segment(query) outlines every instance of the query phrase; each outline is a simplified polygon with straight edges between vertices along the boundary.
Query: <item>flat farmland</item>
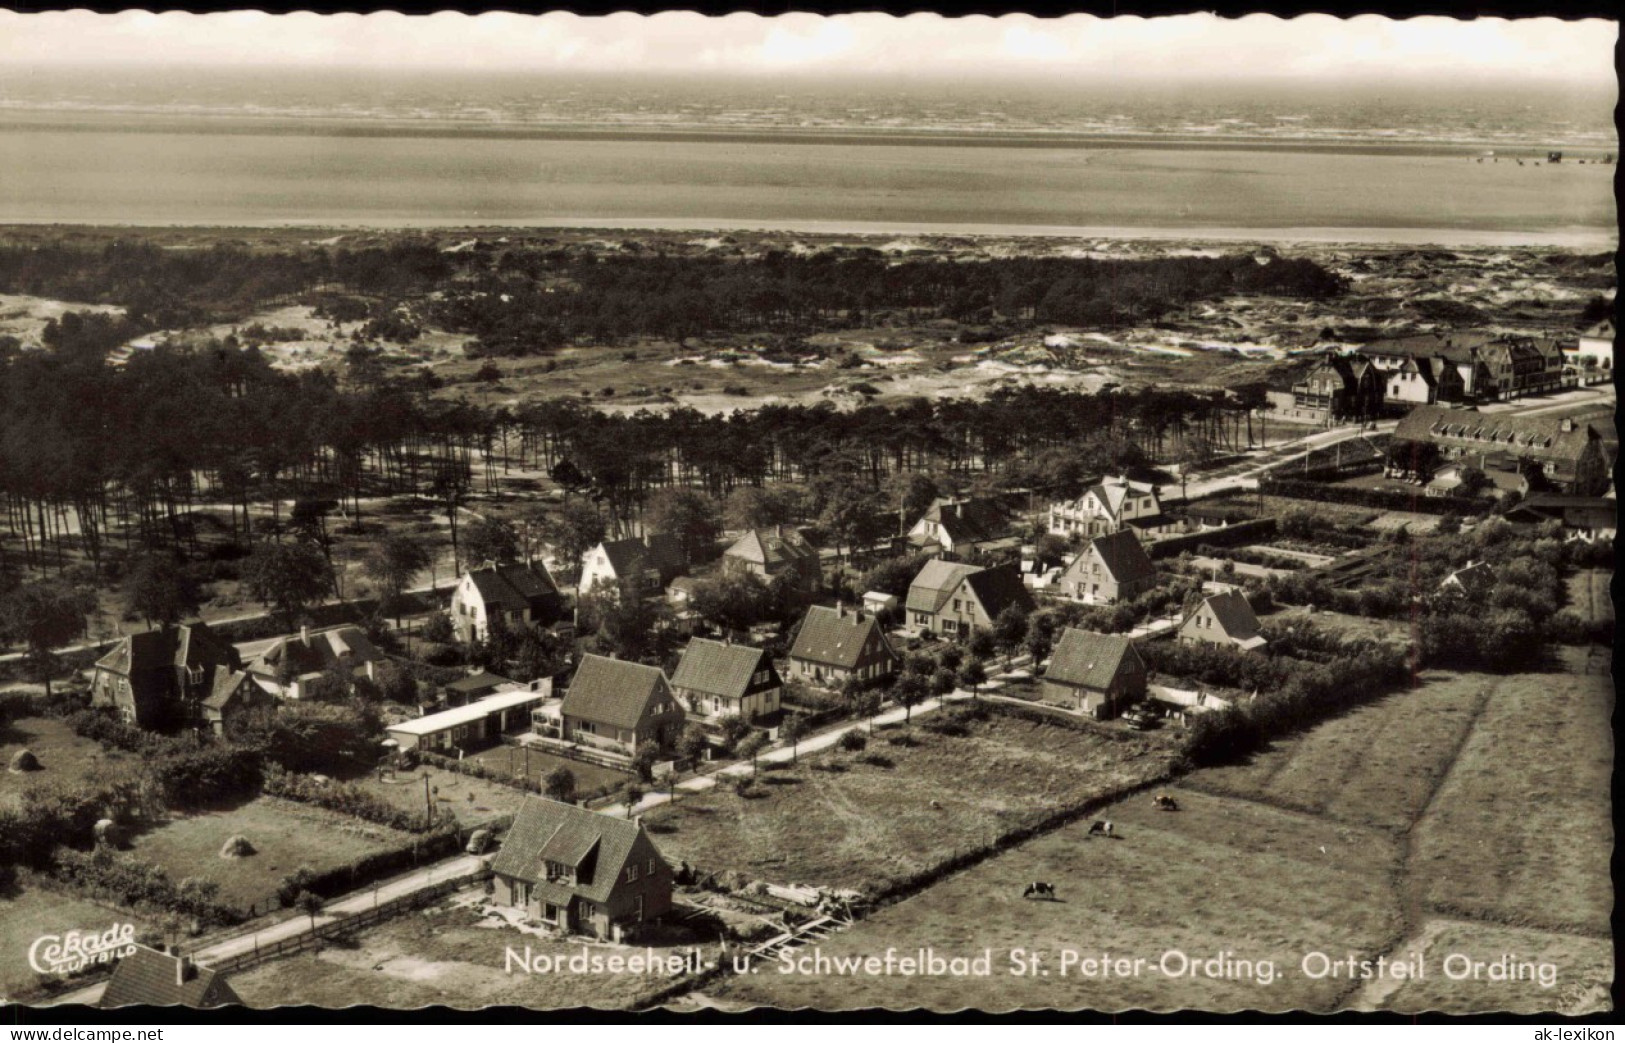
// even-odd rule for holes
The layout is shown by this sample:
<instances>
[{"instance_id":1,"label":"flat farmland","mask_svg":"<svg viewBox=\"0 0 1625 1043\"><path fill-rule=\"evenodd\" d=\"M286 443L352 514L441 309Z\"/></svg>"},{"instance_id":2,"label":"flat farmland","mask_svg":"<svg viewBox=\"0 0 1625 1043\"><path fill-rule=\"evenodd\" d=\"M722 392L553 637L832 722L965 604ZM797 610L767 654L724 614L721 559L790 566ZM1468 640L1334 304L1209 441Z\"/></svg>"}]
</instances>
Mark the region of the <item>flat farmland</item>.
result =
<instances>
[{"instance_id":1,"label":"flat farmland","mask_svg":"<svg viewBox=\"0 0 1625 1043\"><path fill-rule=\"evenodd\" d=\"M236 807L177 816L131 840L132 857L161 866L176 882L191 876L220 884L220 900L246 910L252 905L264 913L280 879L303 865L319 872L349 863L362 856L409 842L411 835L322 809L270 797L261 797ZM218 854L228 838L239 833L247 838L257 854L228 860Z\"/></svg>"},{"instance_id":2,"label":"flat farmland","mask_svg":"<svg viewBox=\"0 0 1625 1043\"><path fill-rule=\"evenodd\" d=\"M1245 798L1316 814L1349 824L1394 830L1407 829L1440 784L1471 727L1502 678L1476 674L1461 675L1437 671L1420 674L1417 686L1359 707L1299 735L1277 740L1242 764L1206 769L1182 779L1182 787Z\"/></svg>"},{"instance_id":3,"label":"flat farmland","mask_svg":"<svg viewBox=\"0 0 1625 1043\"><path fill-rule=\"evenodd\" d=\"M468 1010L494 1005L513 1005L536 1009L579 1007L622 1010L673 980L668 974L507 973L505 958L508 946L522 954L528 945L533 956L572 956L587 946L593 954L642 954L645 949L561 940L524 931L483 915L466 894L462 899L403 916L321 948L255 966L232 976L232 984L249 1008L307 1005L329 1009L365 1005L388 1009L411 1009L439 1005ZM652 948L664 955L676 950L657 941Z\"/></svg>"},{"instance_id":4,"label":"flat farmland","mask_svg":"<svg viewBox=\"0 0 1625 1043\"><path fill-rule=\"evenodd\" d=\"M1440 1010L1465 1013L1500 1012L1535 1014L1554 1011L1573 1016L1609 1010L1614 970L1613 947L1610 939L1533 931L1442 919L1431 921L1422 951L1427 977L1398 984L1385 994L1384 1008L1407 1014ZM1492 964L1504 954L1513 954L1513 964L1535 964L1533 971L1521 970L1517 980L1500 981L1471 977L1462 959ZM1550 965L1549 986L1541 981L1539 964Z\"/></svg>"},{"instance_id":5,"label":"flat farmland","mask_svg":"<svg viewBox=\"0 0 1625 1043\"><path fill-rule=\"evenodd\" d=\"M982 847L1004 832L1043 820L1055 812L1164 775L1173 752L1173 741L1162 734L1115 738L993 713L963 737L934 734L917 725L879 730L867 747L882 763L866 763L860 756L832 751L801 759L800 764L762 773L753 799L717 787L649 812L645 820L667 860L685 860L708 871L731 870L774 882L854 888L870 892L969 850ZM894 747L886 738L906 735L918 745Z\"/></svg>"},{"instance_id":6,"label":"flat farmland","mask_svg":"<svg viewBox=\"0 0 1625 1043\"><path fill-rule=\"evenodd\" d=\"M52 718L20 718L0 727L0 806L14 805L25 788L37 785L60 785L73 786L88 780L109 779L116 774L139 765L139 758L133 754L104 750L97 742L76 735L65 721ZM24 748L32 751L39 760L42 771L15 773L8 770L12 757Z\"/></svg>"},{"instance_id":7,"label":"flat farmland","mask_svg":"<svg viewBox=\"0 0 1625 1043\"><path fill-rule=\"evenodd\" d=\"M723 980L709 995L725 1006L761 1004L829 1009L923 1007L933 1011L1042 1009L1331 1010L1347 983L1306 978L1299 969L1304 952L1380 952L1400 931L1401 912L1388 884L1400 852L1387 835L1265 805L1183 791L1178 813L1159 812L1142 793L1101 812L1115 823L1118 839L1090 838L1081 822L1055 831L944 880L833 937L821 947L828 957L881 954L893 946L905 954L926 946L943 955L973 955L993 949L991 977L860 977L781 974L777 965ZM1169 977L1156 968L1169 949L1201 962L1227 952L1232 959L1275 962L1275 980L1266 986L1254 975ZM1060 977L1057 962L1061 949L1147 959L1140 975L1104 978ZM1050 976L1009 975L1009 953L1016 948L1044 952ZM1033 879L1056 883L1059 902L1025 901L1021 890Z\"/></svg>"},{"instance_id":8,"label":"flat farmland","mask_svg":"<svg viewBox=\"0 0 1625 1043\"><path fill-rule=\"evenodd\" d=\"M1614 895L1608 869L1614 838L1610 800L1613 745L1610 722L1614 701L1611 679L1604 673L1570 673L1512 674L1497 688L1428 813L1416 828L1414 862L1427 881L1425 900L1437 912L1517 926L1543 927L1607 937Z\"/></svg>"}]
</instances>

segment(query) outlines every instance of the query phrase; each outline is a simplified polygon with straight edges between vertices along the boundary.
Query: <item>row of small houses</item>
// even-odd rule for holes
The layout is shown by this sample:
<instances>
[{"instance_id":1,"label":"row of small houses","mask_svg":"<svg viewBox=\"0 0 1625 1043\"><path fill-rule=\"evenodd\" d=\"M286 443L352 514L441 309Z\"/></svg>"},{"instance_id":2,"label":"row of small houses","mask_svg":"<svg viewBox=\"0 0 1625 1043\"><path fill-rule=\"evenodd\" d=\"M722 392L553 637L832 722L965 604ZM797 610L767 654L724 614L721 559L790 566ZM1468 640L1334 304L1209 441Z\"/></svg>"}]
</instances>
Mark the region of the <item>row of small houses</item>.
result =
<instances>
[{"instance_id":1,"label":"row of small houses","mask_svg":"<svg viewBox=\"0 0 1625 1043\"><path fill-rule=\"evenodd\" d=\"M1614 327L1605 321L1571 340L1474 331L1431 333L1375 340L1347 352L1330 348L1289 387L1277 388L1271 396L1280 415L1319 421L1368 418L1425 405L1487 402L1534 395L1612 378Z\"/></svg>"}]
</instances>

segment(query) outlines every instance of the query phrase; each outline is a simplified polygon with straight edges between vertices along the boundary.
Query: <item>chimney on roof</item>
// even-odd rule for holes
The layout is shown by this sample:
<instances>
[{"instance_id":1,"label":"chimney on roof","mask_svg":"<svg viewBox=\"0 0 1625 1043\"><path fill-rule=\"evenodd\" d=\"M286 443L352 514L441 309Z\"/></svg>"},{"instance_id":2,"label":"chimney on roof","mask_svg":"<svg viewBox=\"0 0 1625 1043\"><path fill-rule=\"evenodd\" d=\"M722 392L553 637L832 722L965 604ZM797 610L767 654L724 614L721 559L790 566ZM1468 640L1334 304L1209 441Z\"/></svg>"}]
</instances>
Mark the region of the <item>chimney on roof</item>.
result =
<instances>
[{"instance_id":1,"label":"chimney on roof","mask_svg":"<svg viewBox=\"0 0 1625 1043\"><path fill-rule=\"evenodd\" d=\"M176 983L177 987L184 985L196 976L196 968L190 956L177 956L176 963Z\"/></svg>"},{"instance_id":2,"label":"chimney on roof","mask_svg":"<svg viewBox=\"0 0 1625 1043\"><path fill-rule=\"evenodd\" d=\"M300 631L300 635L302 643L307 646L310 644L309 625L301 625Z\"/></svg>"},{"instance_id":3,"label":"chimney on roof","mask_svg":"<svg viewBox=\"0 0 1625 1043\"><path fill-rule=\"evenodd\" d=\"M633 821L636 827L640 832L644 831L644 819L642 815L633 816Z\"/></svg>"},{"instance_id":4,"label":"chimney on roof","mask_svg":"<svg viewBox=\"0 0 1625 1043\"><path fill-rule=\"evenodd\" d=\"M1560 423L1560 430L1565 433L1571 432L1576 429L1576 425L1575 420L1571 417L1563 417Z\"/></svg>"}]
</instances>

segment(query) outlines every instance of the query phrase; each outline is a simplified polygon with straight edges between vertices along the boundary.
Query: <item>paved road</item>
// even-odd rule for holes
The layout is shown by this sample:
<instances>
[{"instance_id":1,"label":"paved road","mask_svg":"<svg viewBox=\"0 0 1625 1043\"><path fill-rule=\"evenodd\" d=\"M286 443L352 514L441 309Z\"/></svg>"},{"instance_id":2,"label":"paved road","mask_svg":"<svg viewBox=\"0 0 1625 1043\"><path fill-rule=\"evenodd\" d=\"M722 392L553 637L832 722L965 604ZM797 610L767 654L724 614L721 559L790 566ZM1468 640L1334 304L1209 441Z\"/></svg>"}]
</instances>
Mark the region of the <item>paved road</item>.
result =
<instances>
[{"instance_id":1,"label":"paved road","mask_svg":"<svg viewBox=\"0 0 1625 1043\"><path fill-rule=\"evenodd\" d=\"M317 928L337 923L349 914L364 912L381 904L456 878L474 873L483 862L479 856L463 855L428 866L385 883L377 888L357 892L329 904L314 920ZM204 965L252 952L257 948L311 933L312 923L309 917L301 915L252 931L246 932L210 943L192 953L193 958ZM97 1003L106 983L98 983L53 1000L52 1005Z\"/></svg>"}]
</instances>

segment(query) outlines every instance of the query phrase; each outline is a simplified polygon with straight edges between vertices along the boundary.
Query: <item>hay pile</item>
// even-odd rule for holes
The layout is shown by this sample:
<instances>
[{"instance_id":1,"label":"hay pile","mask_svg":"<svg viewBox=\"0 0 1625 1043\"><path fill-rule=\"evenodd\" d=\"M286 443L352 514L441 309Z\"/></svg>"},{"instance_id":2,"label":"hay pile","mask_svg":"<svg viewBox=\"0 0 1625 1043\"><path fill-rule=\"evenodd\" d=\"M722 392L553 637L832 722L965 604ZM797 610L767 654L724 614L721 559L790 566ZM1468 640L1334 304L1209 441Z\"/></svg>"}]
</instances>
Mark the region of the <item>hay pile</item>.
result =
<instances>
[{"instance_id":1,"label":"hay pile","mask_svg":"<svg viewBox=\"0 0 1625 1043\"><path fill-rule=\"evenodd\" d=\"M239 834L230 837L225 843L219 853L220 858L233 859L251 856L255 854L256 850L249 840L243 836Z\"/></svg>"},{"instance_id":2,"label":"hay pile","mask_svg":"<svg viewBox=\"0 0 1625 1043\"><path fill-rule=\"evenodd\" d=\"M12 756L8 770L12 773L17 774L42 770L42 766L35 754L31 750L22 749Z\"/></svg>"}]
</instances>

